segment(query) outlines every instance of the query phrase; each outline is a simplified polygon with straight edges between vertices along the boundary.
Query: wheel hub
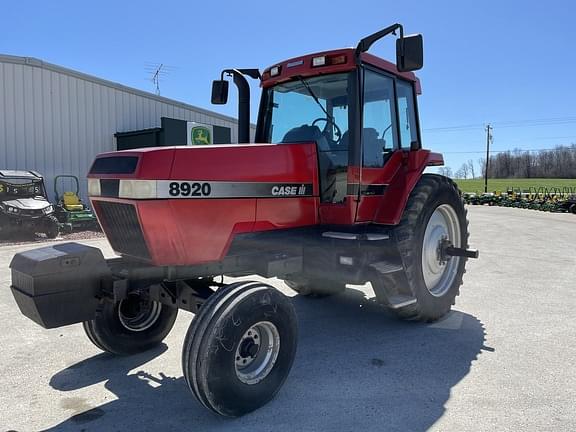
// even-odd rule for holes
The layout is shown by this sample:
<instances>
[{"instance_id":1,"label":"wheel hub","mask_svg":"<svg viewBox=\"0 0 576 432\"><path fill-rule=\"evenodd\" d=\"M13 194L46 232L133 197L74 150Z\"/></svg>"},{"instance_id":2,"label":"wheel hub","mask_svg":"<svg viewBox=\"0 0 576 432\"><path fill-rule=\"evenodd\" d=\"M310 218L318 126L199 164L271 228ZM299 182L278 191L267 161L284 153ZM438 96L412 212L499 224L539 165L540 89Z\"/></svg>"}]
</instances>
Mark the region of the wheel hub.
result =
<instances>
[{"instance_id":1,"label":"wheel hub","mask_svg":"<svg viewBox=\"0 0 576 432\"><path fill-rule=\"evenodd\" d=\"M142 298L140 295L131 295L119 302L118 309L118 317L121 324L128 330L138 332L144 331L150 328L158 319L161 313L162 307L161 303Z\"/></svg>"},{"instance_id":2,"label":"wheel hub","mask_svg":"<svg viewBox=\"0 0 576 432\"><path fill-rule=\"evenodd\" d=\"M444 251L447 245L454 245L458 248L461 244L461 237L460 224L455 211L450 205L445 204L436 208L428 221L425 231L422 246L422 274L427 288L432 295L439 297L445 294L450 288L454 279L459 263L459 257L447 257Z\"/></svg>"},{"instance_id":3,"label":"wheel hub","mask_svg":"<svg viewBox=\"0 0 576 432\"><path fill-rule=\"evenodd\" d=\"M235 359L235 368L236 374L239 380L246 384L253 385L263 380L271 371L278 357L280 346L280 339L278 330L273 323L267 321L263 321L255 324L246 331L242 337L236 350Z\"/></svg>"}]
</instances>

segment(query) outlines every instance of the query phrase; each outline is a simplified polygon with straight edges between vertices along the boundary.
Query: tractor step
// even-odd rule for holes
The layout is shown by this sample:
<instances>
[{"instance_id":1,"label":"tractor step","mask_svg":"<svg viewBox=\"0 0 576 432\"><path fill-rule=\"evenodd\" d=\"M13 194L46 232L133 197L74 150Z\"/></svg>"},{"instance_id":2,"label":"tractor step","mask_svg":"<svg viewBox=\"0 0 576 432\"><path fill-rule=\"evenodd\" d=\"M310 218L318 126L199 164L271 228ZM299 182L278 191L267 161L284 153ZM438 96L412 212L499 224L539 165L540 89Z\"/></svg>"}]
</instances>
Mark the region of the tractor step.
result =
<instances>
[{"instance_id":1,"label":"tractor step","mask_svg":"<svg viewBox=\"0 0 576 432\"><path fill-rule=\"evenodd\" d=\"M401 295L397 294L399 295L395 295L388 297L389 308L394 309L400 309L400 308L408 306L417 302L417 299L413 297L409 296Z\"/></svg>"},{"instance_id":2,"label":"tractor step","mask_svg":"<svg viewBox=\"0 0 576 432\"><path fill-rule=\"evenodd\" d=\"M375 233L359 234L355 233L339 232L330 231L322 233L322 237L343 240L359 240L376 241L389 240L390 236L384 233Z\"/></svg>"},{"instance_id":3,"label":"tractor step","mask_svg":"<svg viewBox=\"0 0 576 432\"><path fill-rule=\"evenodd\" d=\"M401 264L397 264L386 261L381 261L383 262L377 262L370 265L373 268L377 271L382 274L388 274L398 272L400 272L404 270L402 265Z\"/></svg>"}]
</instances>

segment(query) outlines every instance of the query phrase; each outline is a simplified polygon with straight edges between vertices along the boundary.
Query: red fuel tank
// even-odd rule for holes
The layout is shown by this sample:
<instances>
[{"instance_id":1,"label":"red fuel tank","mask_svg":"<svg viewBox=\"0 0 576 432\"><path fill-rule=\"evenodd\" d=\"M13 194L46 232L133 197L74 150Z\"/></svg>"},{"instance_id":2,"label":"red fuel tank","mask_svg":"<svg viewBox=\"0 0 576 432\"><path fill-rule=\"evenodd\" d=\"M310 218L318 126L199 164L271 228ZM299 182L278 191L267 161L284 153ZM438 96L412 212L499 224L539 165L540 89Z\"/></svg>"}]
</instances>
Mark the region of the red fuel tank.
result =
<instances>
[{"instance_id":1,"label":"red fuel tank","mask_svg":"<svg viewBox=\"0 0 576 432\"><path fill-rule=\"evenodd\" d=\"M164 147L108 153L97 156L88 176L90 199L102 227L115 251L121 254L147 260L156 265L188 265L221 260L226 254L234 234L314 225L318 223L318 163L315 143L299 143L295 144L270 144L218 145L191 147Z\"/></svg>"}]
</instances>

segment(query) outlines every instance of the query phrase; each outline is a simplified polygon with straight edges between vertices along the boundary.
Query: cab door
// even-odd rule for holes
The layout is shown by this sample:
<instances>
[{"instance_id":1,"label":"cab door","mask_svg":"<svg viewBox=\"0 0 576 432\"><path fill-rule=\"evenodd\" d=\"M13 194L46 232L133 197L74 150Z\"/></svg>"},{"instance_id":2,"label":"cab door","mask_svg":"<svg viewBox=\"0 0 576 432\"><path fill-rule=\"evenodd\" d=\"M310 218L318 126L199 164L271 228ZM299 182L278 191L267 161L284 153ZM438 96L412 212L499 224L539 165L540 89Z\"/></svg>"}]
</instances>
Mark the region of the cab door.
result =
<instances>
[{"instance_id":1,"label":"cab door","mask_svg":"<svg viewBox=\"0 0 576 432\"><path fill-rule=\"evenodd\" d=\"M422 164L420 159L429 152L421 151L416 112L416 104L413 83L370 69L364 69L364 86L362 106L362 164L360 174L360 187L356 222L375 222L389 224L397 223L405 203L405 199L414 185L414 179L419 177Z\"/></svg>"},{"instance_id":2,"label":"cab door","mask_svg":"<svg viewBox=\"0 0 576 432\"><path fill-rule=\"evenodd\" d=\"M359 179L358 204L355 222L372 222L380 205L393 178L398 175L403 163L403 153L398 136L398 123L395 90L395 80L393 76L380 72L375 69L364 68L363 89L361 103L362 108L361 115L361 162Z\"/></svg>"}]
</instances>

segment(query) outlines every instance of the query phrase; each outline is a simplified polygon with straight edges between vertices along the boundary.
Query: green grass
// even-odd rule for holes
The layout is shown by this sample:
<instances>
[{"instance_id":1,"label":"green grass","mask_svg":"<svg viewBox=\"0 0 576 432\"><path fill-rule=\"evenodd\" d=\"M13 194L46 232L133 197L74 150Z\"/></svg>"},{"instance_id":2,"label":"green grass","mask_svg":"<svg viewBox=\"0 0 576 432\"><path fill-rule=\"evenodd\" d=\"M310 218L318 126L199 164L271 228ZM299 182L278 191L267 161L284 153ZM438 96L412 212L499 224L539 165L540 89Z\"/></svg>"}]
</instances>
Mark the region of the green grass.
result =
<instances>
[{"instance_id":1,"label":"green grass","mask_svg":"<svg viewBox=\"0 0 576 432\"><path fill-rule=\"evenodd\" d=\"M535 188L544 187L550 189L556 187L561 190L565 187L573 188L573 191L576 192L576 179L556 179L540 178L520 179L513 178L511 179L488 179L488 191L491 192L499 191L503 192L509 189L520 189L524 191L528 191L530 187ZM463 192L484 192L484 179L466 179L468 180L454 179Z\"/></svg>"}]
</instances>

